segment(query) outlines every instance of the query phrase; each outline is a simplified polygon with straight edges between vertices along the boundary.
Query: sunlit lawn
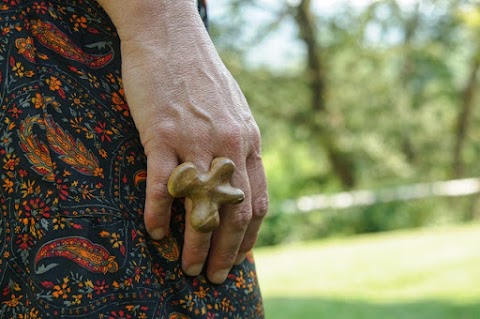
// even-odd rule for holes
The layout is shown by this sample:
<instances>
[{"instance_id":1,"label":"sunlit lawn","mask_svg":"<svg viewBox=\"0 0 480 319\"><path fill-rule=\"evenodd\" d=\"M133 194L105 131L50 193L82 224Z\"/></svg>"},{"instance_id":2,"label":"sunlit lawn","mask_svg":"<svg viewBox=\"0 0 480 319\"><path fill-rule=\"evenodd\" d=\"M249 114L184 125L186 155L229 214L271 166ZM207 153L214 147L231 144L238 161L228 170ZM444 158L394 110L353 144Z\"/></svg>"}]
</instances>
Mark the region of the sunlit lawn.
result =
<instances>
[{"instance_id":1,"label":"sunlit lawn","mask_svg":"<svg viewBox=\"0 0 480 319\"><path fill-rule=\"evenodd\" d=\"M308 243L276 248L265 248L256 250L257 267L265 302L267 319L304 319L308 318L363 319L480 319L480 224L462 226L387 233Z\"/></svg>"}]
</instances>

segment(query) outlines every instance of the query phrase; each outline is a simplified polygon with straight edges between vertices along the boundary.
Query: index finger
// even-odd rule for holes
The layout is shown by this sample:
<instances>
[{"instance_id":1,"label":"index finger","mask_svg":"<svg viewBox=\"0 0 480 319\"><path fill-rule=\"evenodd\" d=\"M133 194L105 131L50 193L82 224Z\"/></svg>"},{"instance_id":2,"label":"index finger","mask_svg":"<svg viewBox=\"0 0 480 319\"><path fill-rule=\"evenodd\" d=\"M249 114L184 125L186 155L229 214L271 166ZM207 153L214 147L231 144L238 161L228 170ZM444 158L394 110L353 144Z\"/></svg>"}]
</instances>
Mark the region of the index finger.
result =
<instances>
[{"instance_id":1,"label":"index finger","mask_svg":"<svg viewBox=\"0 0 480 319\"><path fill-rule=\"evenodd\" d=\"M167 183L169 175L178 164L178 160L174 153L163 150L149 152L147 156L147 170L146 193L146 199L144 213L144 220L147 231L153 239L159 240L163 238L169 231L171 208L173 202L173 198L168 192L167 187Z\"/></svg>"}]
</instances>

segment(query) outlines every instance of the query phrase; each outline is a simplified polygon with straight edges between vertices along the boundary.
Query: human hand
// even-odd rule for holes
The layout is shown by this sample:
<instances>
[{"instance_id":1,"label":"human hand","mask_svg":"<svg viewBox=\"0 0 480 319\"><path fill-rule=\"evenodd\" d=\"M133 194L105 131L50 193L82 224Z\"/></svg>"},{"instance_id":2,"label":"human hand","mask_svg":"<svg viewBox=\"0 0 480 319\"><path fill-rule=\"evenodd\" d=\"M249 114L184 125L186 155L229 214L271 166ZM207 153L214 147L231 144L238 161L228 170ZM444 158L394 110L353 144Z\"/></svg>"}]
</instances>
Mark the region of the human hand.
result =
<instances>
[{"instance_id":1,"label":"human hand","mask_svg":"<svg viewBox=\"0 0 480 319\"><path fill-rule=\"evenodd\" d=\"M147 159L147 182L144 218L147 230L153 239L161 239L168 231L170 220L170 211L173 199L167 191L167 181L174 168L183 162L193 162L203 173L208 170L213 159L217 157L228 157L235 163L236 169L232 178L232 185L241 189L245 194L245 200L239 205L227 205L221 208L220 227L213 232L203 233L195 231L189 221L191 207L186 200L186 221L185 238L182 256L182 267L187 275L196 276L206 266L208 279L214 283L222 283L226 278L233 264L241 262L252 248L257 238L261 223L267 211L268 203L265 174L260 154L260 134L246 101L239 87L218 56L191 0L171 5L170 13L178 9L177 15L173 15L177 21L163 28L146 29L136 34L127 28L122 29L117 26L122 42L122 74L125 92L132 116L140 135Z\"/></svg>"}]
</instances>

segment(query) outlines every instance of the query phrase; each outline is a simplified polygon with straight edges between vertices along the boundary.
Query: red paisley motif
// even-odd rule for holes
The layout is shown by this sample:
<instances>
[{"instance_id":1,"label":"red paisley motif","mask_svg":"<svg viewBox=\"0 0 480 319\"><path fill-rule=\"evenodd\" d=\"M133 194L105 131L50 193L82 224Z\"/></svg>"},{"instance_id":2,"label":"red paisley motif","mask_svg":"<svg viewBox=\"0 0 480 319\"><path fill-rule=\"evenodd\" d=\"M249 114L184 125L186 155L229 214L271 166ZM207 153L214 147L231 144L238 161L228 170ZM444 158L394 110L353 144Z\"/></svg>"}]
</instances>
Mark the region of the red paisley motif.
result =
<instances>
[{"instance_id":1,"label":"red paisley motif","mask_svg":"<svg viewBox=\"0 0 480 319\"><path fill-rule=\"evenodd\" d=\"M62 257L68 259L89 270L92 272L101 272L105 273L118 271L118 265L114 256L110 256L109 252L102 246L93 243L88 239L81 237L68 237L54 240L45 244L39 249L35 258L35 265L37 265L40 260L50 257Z\"/></svg>"}]
</instances>

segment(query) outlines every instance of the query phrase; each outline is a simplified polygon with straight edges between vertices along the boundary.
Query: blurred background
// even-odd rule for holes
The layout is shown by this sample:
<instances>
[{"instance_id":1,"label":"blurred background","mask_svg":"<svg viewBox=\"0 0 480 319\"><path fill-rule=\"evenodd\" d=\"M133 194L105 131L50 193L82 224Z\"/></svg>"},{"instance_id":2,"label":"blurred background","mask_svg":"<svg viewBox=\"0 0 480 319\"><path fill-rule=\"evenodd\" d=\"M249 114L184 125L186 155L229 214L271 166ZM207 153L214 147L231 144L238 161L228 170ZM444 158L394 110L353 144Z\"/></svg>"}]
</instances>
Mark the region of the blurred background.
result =
<instances>
[{"instance_id":1,"label":"blurred background","mask_svg":"<svg viewBox=\"0 0 480 319\"><path fill-rule=\"evenodd\" d=\"M211 34L222 57L244 91L263 135L263 156L269 182L271 209L262 229L256 250L257 267L268 319L297 318L371 318L480 319L480 140L480 5L479 1L447 0L383 0L216 0L210 2Z\"/></svg>"}]
</instances>

